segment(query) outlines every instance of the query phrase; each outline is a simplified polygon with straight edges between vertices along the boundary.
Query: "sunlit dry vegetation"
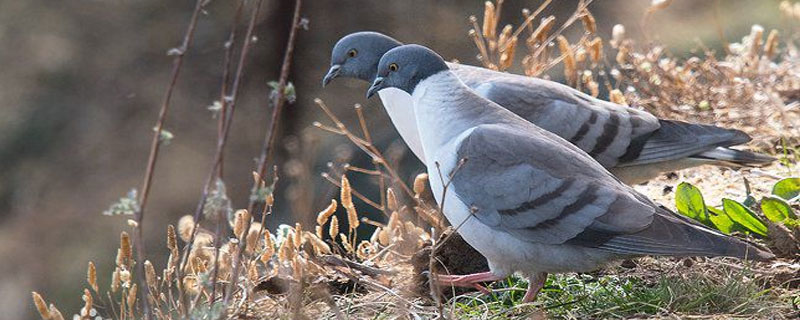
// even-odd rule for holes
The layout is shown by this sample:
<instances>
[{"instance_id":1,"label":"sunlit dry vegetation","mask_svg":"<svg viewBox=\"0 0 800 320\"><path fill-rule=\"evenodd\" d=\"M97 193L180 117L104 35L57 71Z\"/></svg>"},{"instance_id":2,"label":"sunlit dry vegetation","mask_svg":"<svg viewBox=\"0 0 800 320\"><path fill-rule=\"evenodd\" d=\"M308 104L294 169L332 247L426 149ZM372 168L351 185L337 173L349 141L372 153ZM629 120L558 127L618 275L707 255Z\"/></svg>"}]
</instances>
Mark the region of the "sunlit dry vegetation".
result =
<instances>
[{"instance_id":1,"label":"sunlit dry vegetation","mask_svg":"<svg viewBox=\"0 0 800 320\"><path fill-rule=\"evenodd\" d=\"M798 180L786 179L778 192L773 186L781 179L800 175L797 169L800 128L800 55L795 45L795 32L800 26L800 3L782 2L776 10L786 28L770 31L753 24L752 31L718 52L699 43L693 52L675 52L649 39L631 39L625 28L647 28L648 16L669 8L670 1L655 1L639 26L615 25L609 39L601 38L587 0L579 2L573 14L564 21L541 14L552 1L546 0L535 8L522 11L519 25L501 25L500 16L504 1L486 2L483 15L466 18L464 41L473 41L483 67L504 71L519 62L526 76L564 78L568 84L591 95L646 110L663 117L713 123L745 130L756 138L751 147L781 157L781 163L751 171L703 168L657 180L639 189L673 207L676 199L679 211L727 233L765 243L782 256L777 262L761 264L714 258L643 258L589 274L551 276L539 300L532 304L519 304L525 287L523 280L514 278L491 285L492 295L436 287L426 280L436 274L485 268L485 262L450 231L427 187L427 179L441 179L436 173L420 174L410 183L395 170L395 160L374 144L360 105L348 110L357 116L358 127L347 127L320 98L314 102L328 117L312 124L316 128L345 138L373 162L367 169L348 164L346 159L332 159L327 171L319 174L340 190L325 207L313 208L298 194L295 206L319 212L315 220L280 226L276 231L266 228L273 206L277 171L271 170L270 153L274 140L268 131L254 175L250 208L234 209L217 174L235 108L238 80L251 38L252 24L244 36L232 33L228 45L240 47L239 71L232 69L229 52L221 99L215 103L221 121L216 152L197 211L166 227L164 245L170 252L165 269L156 269L139 246L140 226L159 146L165 141L160 118L142 191L133 191L109 209L106 214L123 218L133 231L121 233L113 272L101 272L89 261L85 291L76 293L86 304L81 310L61 311L41 293L33 292L33 301L43 319L125 319L390 318L434 318L439 316L478 318L552 317L577 318L692 316L792 318L798 316L797 265L800 201ZM294 92L283 74L272 95L275 113ZM369 176L378 192L361 193L352 186L348 177L356 175ZM294 33L303 27L298 0L284 67L291 63ZM174 51L176 74L193 36L193 19L183 45ZM677 185L682 181L719 181L716 188L703 193L690 184ZM110 287L98 287L98 276L111 278ZM385 218L379 221L367 218L364 212L378 212ZM725 225L708 219L709 215L729 217ZM261 1L243 8L257 14ZM170 86L162 110L168 110ZM195 16L201 10L203 1L198 1ZM378 200L364 195L379 193ZM357 208L354 197L364 204ZM724 201L723 209L713 206Z\"/></svg>"}]
</instances>

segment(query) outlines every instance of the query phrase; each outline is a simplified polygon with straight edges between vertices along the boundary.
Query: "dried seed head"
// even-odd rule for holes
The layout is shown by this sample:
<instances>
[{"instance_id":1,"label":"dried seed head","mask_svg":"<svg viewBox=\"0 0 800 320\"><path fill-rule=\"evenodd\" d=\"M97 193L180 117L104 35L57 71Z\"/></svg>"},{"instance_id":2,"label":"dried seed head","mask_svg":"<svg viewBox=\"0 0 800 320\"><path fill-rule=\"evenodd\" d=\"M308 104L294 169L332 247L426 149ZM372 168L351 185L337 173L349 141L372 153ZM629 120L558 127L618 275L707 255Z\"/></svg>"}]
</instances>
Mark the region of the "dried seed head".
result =
<instances>
[{"instance_id":1,"label":"dried seed head","mask_svg":"<svg viewBox=\"0 0 800 320\"><path fill-rule=\"evenodd\" d=\"M391 242L391 231L387 229L383 229L379 231L378 238L379 243L383 246L388 246Z\"/></svg>"},{"instance_id":2,"label":"dried seed head","mask_svg":"<svg viewBox=\"0 0 800 320\"><path fill-rule=\"evenodd\" d=\"M99 288L97 284L96 268L93 262L89 261L87 269L87 281L90 286L95 292L99 292Z\"/></svg>"},{"instance_id":3,"label":"dried seed head","mask_svg":"<svg viewBox=\"0 0 800 320\"><path fill-rule=\"evenodd\" d=\"M497 42L498 47L502 49L506 46L507 42L510 41L512 35L513 29L512 25L508 24L502 29L502 30Z\"/></svg>"},{"instance_id":4,"label":"dried seed head","mask_svg":"<svg viewBox=\"0 0 800 320\"><path fill-rule=\"evenodd\" d=\"M130 240L130 238L127 232L123 231L120 235L120 246L122 257L125 261L129 261L132 257L132 250Z\"/></svg>"},{"instance_id":5,"label":"dried seed head","mask_svg":"<svg viewBox=\"0 0 800 320\"><path fill-rule=\"evenodd\" d=\"M170 224L167 228L167 248L171 250L177 249L177 243L175 230L174 226Z\"/></svg>"},{"instance_id":6,"label":"dried seed head","mask_svg":"<svg viewBox=\"0 0 800 320\"><path fill-rule=\"evenodd\" d=\"M596 63L600 62L602 58L603 48L602 40L600 37L596 37L588 43L588 49L591 60Z\"/></svg>"},{"instance_id":7,"label":"dried seed head","mask_svg":"<svg viewBox=\"0 0 800 320\"><path fill-rule=\"evenodd\" d=\"M620 46L619 49L615 59L618 64L622 65L626 64L627 59L629 50L627 46Z\"/></svg>"},{"instance_id":8,"label":"dried seed head","mask_svg":"<svg viewBox=\"0 0 800 320\"><path fill-rule=\"evenodd\" d=\"M763 27L757 24L756 24L751 27L751 32L749 36L750 42L750 54L753 56L757 56L758 52L761 48L762 44L762 39L764 31Z\"/></svg>"},{"instance_id":9,"label":"dried seed head","mask_svg":"<svg viewBox=\"0 0 800 320\"><path fill-rule=\"evenodd\" d=\"M293 278L298 281L302 280L303 270L303 265L299 257L294 257L291 262L291 265L293 273Z\"/></svg>"},{"instance_id":10,"label":"dried seed head","mask_svg":"<svg viewBox=\"0 0 800 320\"><path fill-rule=\"evenodd\" d=\"M379 235L382 229L381 227L377 227L373 233L370 238L370 242L373 243L378 243L379 239Z\"/></svg>"},{"instance_id":11,"label":"dried seed head","mask_svg":"<svg viewBox=\"0 0 800 320\"><path fill-rule=\"evenodd\" d=\"M613 48L614 47L615 48L621 45L624 39L625 39L626 33L624 25L620 24L617 24L613 26L612 31L612 38L610 42Z\"/></svg>"},{"instance_id":12,"label":"dried seed head","mask_svg":"<svg viewBox=\"0 0 800 320\"><path fill-rule=\"evenodd\" d=\"M551 15L545 18L543 18L539 25L532 33L529 39L528 38L529 45L533 45L536 42L543 43L547 38L550 31L555 23L555 17Z\"/></svg>"},{"instance_id":13,"label":"dried seed head","mask_svg":"<svg viewBox=\"0 0 800 320\"><path fill-rule=\"evenodd\" d=\"M342 175L341 180L341 186L340 199L343 207L347 208L353 206L352 198L351 189L350 183L346 176L347 175Z\"/></svg>"},{"instance_id":14,"label":"dried seed head","mask_svg":"<svg viewBox=\"0 0 800 320\"><path fill-rule=\"evenodd\" d=\"M485 7L483 25L483 36L488 39L494 39L496 34L496 26L497 22L495 18L495 5L490 1L485 1Z\"/></svg>"},{"instance_id":15,"label":"dried seed head","mask_svg":"<svg viewBox=\"0 0 800 320\"><path fill-rule=\"evenodd\" d=\"M289 237L282 242L280 247L278 251L278 255L279 261L283 262L287 262L291 259L294 254L293 247L293 242L290 238L293 236L290 233Z\"/></svg>"},{"instance_id":16,"label":"dried seed head","mask_svg":"<svg viewBox=\"0 0 800 320\"><path fill-rule=\"evenodd\" d=\"M392 188L387 188L386 193L387 203L387 207L390 211L394 211L398 209L398 202L395 193Z\"/></svg>"},{"instance_id":17,"label":"dried seed head","mask_svg":"<svg viewBox=\"0 0 800 320\"><path fill-rule=\"evenodd\" d=\"M34 291L33 293L32 291L32 298L35 305L39 313L43 320L47 320L51 318L50 310L48 308L46 303L40 294Z\"/></svg>"},{"instance_id":18,"label":"dried seed head","mask_svg":"<svg viewBox=\"0 0 800 320\"><path fill-rule=\"evenodd\" d=\"M258 270L256 262L254 260L249 266L247 271L248 277L249 280L253 282L257 282L259 278Z\"/></svg>"},{"instance_id":19,"label":"dried seed head","mask_svg":"<svg viewBox=\"0 0 800 320\"><path fill-rule=\"evenodd\" d=\"M117 266L122 267L120 266L124 266L124 257L122 253L122 250L118 248L117 251L115 262Z\"/></svg>"},{"instance_id":20,"label":"dried seed head","mask_svg":"<svg viewBox=\"0 0 800 320\"><path fill-rule=\"evenodd\" d=\"M303 231L302 226L300 223L296 223L295 226L295 234L293 238L294 243L293 244L295 248L300 248L303 242Z\"/></svg>"},{"instance_id":21,"label":"dried seed head","mask_svg":"<svg viewBox=\"0 0 800 320\"><path fill-rule=\"evenodd\" d=\"M317 224L320 226L324 225L328 220L335 212L337 208L338 207L337 202L335 199L331 199L331 203L323 210L319 212L319 213L316 220Z\"/></svg>"},{"instance_id":22,"label":"dried seed head","mask_svg":"<svg viewBox=\"0 0 800 320\"><path fill-rule=\"evenodd\" d=\"M192 234L194 230L194 225L195 225L193 217L189 215L184 215L186 216L181 217L178 223L178 232L182 240L186 243L190 241Z\"/></svg>"},{"instance_id":23,"label":"dried seed head","mask_svg":"<svg viewBox=\"0 0 800 320\"><path fill-rule=\"evenodd\" d=\"M611 102L622 105L628 105L625 97L622 92L618 89L614 89L610 91L609 96Z\"/></svg>"},{"instance_id":24,"label":"dried seed head","mask_svg":"<svg viewBox=\"0 0 800 320\"><path fill-rule=\"evenodd\" d=\"M508 69L512 65L514 57L516 47L517 43L517 38L514 36L502 50L499 61L499 68L502 70Z\"/></svg>"},{"instance_id":25,"label":"dried seed head","mask_svg":"<svg viewBox=\"0 0 800 320\"><path fill-rule=\"evenodd\" d=\"M590 91L591 96L596 98L599 94L599 84L595 81L591 80L587 85L587 87Z\"/></svg>"},{"instance_id":26,"label":"dried seed head","mask_svg":"<svg viewBox=\"0 0 800 320\"><path fill-rule=\"evenodd\" d=\"M271 233L267 230L266 230L264 234L265 248L264 252L262 253L261 260L264 264L267 264L269 260L271 260L272 257L275 253L274 242L273 242Z\"/></svg>"},{"instance_id":27,"label":"dried seed head","mask_svg":"<svg viewBox=\"0 0 800 320\"><path fill-rule=\"evenodd\" d=\"M779 34L777 30L773 29L774 30L771 30L767 38L766 42L764 46L764 54L768 59L772 59L775 55L776 50L778 45L778 34Z\"/></svg>"},{"instance_id":28,"label":"dried seed head","mask_svg":"<svg viewBox=\"0 0 800 320\"><path fill-rule=\"evenodd\" d=\"M93 298L89 290L88 289L84 289L84 293L82 297L82 299L85 303L83 308L81 310L81 315L85 317L88 317L93 305Z\"/></svg>"},{"instance_id":29,"label":"dried seed head","mask_svg":"<svg viewBox=\"0 0 800 320\"><path fill-rule=\"evenodd\" d=\"M129 285L131 279L131 275L129 271L122 269L119 273L120 280L123 286L125 286Z\"/></svg>"},{"instance_id":30,"label":"dried seed head","mask_svg":"<svg viewBox=\"0 0 800 320\"><path fill-rule=\"evenodd\" d=\"M327 243L326 243L318 237L316 235L306 232L305 236L315 250L317 254L330 254L331 250Z\"/></svg>"},{"instance_id":31,"label":"dried seed head","mask_svg":"<svg viewBox=\"0 0 800 320\"><path fill-rule=\"evenodd\" d=\"M241 241L243 236L245 235L244 232L247 225L250 221L250 216L249 212L245 209L241 209L236 211L235 215L234 226L233 230L236 237Z\"/></svg>"},{"instance_id":32,"label":"dried seed head","mask_svg":"<svg viewBox=\"0 0 800 320\"><path fill-rule=\"evenodd\" d=\"M200 287L195 276L187 276L183 278L183 285L185 292L193 296L199 295L200 291Z\"/></svg>"},{"instance_id":33,"label":"dried seed head","mask_svg":"<svg viewBox=\"0 0 800 320\"><path fill-rule=\"evenodd\" d=\"M138 289L136 284L133 284L129 291L128 292L127 300L127 304L131 312L131 314L134 309L136 300L137 300L137 289Z\"/></svg>"},{"instance_id":34,"label":"dried seed head","mask_svg":"<svg viewBox=\"0 0 800 320\"><path fill-rule=\"evenodd\" d=\"M387 224L387 229L392 230L393 230L402 223L399 218L399 213L397 211L390 213L390 217L389 220Z\"/></svg>"},{"instance_id":35,"label":"dried seed head","mask_svg":"<svg viewBox=\"0 0 800 320\"><path fill-rule=\"evenodd\" d=\"M590 34L595 34L596 32L596 23L595 19L592 15L588 10L584 9L584 10L580 17L583 24L585 30Z\"/></svg>"},{"instance_id":36,"label":"dried seed head","mask_svg":"<svg viewBox=\"0 0 800 320\"><path fill-rule=\"evenodd\" d=\"M115 293L120 288L121 284L121 274L120 276L121 271L119 267L118 266L112 274L112 280L110 286L112 292Z\"/></svg>"},{"instance_id":37,"label":"dried seed head","mask_svg":"<svg viewBox=\"0 0 800 320\"><path fill-rule=\"evenodd\" d=\"M323 238L322 227L323 226L318 225L316 226L315 227L315 235L321 239Z\"/></svg>"},{"instance_id":38,"label":"dried seed head","mask_svg":"<svg viewBox=\"0 0 800 320\"><path fill-rule=\"evenodd\" d=\"M144 263L146 281L149 288L156 288L157 278L154 267L150 261L146 260Z\"/></svg>"},{"instance_id":39,"label":"dried seed head","mask_svg":"<svg viewBox=\"0 0 800 320\"><path fill-rule=\"evenodd\" d=\"M781 1L779 5L779 9L782 15L783 15L790 18L793 16L793 12L792 5L789 1L785 0Z\"/></svg>"},{"instance_id":40,"label":"dried seed head","mask_svg":"<svg viewBox=\"0 0 800 320\"><path fill-rule=\"evenodd\" d=\"M348 240L346 236L342 233L339 234L340 241L346 252L350 253L354 253L354 249L353 247Z\"/></svg>"},{"instance_id":41,"label":"dried seed head","mask_svg":"<svg viewBox=\"0 0 800 320\"><path fill-rule=\"evenodd\" d=\"M564 74L566 78L570 84L574 85L577 76L576 73L576 63L574 53L567 39L563 35L559 35L557 38L559 49L564 57L563 61L564 63Z\"/></svg>"},{"instance_id":42,"label":"dried seed head","mask_svg":"<svg viewBox=\"0 0 800 320\"><path fill-rule=\"evenodd\" d=\"M251 225L246 238L247 251L253 253L256 248L259 239L259 235L261 231L261 224L258 222L253 222Z\"/></svg>"},{"instance_id":43,"label":"dried seed head","mask_svg":"<svg viewBox=\"0 0 800 320\"><path fill-rule=\"evenodd\" d=\"M332 239L336 239L336 238L339 233L339 229L338 220L337 216L332 216L329 227L329 235Z\"/></svg>"},{"instance_id":44,"label":"dried seed head","mask_svg":"<svg viewBox=\"0 0 800 320\"><path fill-rule=\"evenodd\" d=\"M426 186L428 182L428 174L426 173L421 173L416 176L413 185L413 190L416 196L418 196L422 194L425 190Z\"/></svg>"},{"instance_id":45,"label":"dried seed head","mask_svg":"<svg viewBox=\"0 0 800 320\"><path fill-rule=\"evenodd\" d=\"M64 318L60 311L56 308L54 304L50 304L49 306L50 320L64 320Z\"/></svg>"},{"instance_id":46,"label":"dried seed head","mask_svg":"<svg viewBox=\"0 0 800 320\"><path fill-rule=\"evenodd\" d=\"M205 232L201 232L196 235L195 238L192 251L203 249L204 249L211 246L214 242L214 240L213 235L210 234Z\"/></svg>"},{"instance_id":47,"label":"dried seed head","mask_svg":"<svg viewBox=\"0 0 800 320\"><path fill-rule=\"evenodd\" d=\"M353 207L348 207L346 208L348 220L348 226L349 230L354 230L358 227L360 223L356 209Z\"/></svg>"}]
</instances>

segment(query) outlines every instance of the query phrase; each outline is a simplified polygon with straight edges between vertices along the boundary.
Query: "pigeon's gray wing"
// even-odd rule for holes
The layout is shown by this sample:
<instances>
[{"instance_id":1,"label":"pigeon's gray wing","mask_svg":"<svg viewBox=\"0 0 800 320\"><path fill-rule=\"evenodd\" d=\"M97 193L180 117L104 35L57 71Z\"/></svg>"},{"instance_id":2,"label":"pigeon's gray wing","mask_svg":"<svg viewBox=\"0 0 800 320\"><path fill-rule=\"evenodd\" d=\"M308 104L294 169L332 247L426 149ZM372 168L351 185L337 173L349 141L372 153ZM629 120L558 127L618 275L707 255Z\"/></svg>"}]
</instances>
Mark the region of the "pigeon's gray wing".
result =
<instances>
[{"instance_id":1,"label":"pigeon's gray wing","mask_svg":"<svg viewBox=\"0 0 800 320\"><path fill-rule=\"evenodd\" d=\"M634 166L682 159L687 157L728 162L743 165L750 165L772 162L772 158L744 151L733 150L726 147L748 142L751 138L743 131L669 120L660 120L646 112L594 98L567 86L547 80L499 72L471 66L451 64L453 70L463 82L472 88L479 94L527 120L569 141L588 153L607 168Z\"/></svg>"},{"instance_id":2,"label":"pigeon's gray wing","mask_svg":"<svg viewBox=\"0 0 800 320\"><path fill-rule=\"evenodd\" d=\"M563 85L549 81L532 78L517 79L517 75L480 84L474 89L478 94L497 103L512 112L576 145L606 167L613 167L636 156L635 152L644 147L647 137L660 128L659 120L649 113L599 100Z\"/></svg>"},{"instance_id":3,"label":"pigeon's gray wing","mask_svg":"<svg viewBox=\"0 0 800 320\"><path fill-rule=\"evenodd\" d=\"M472 208L476 218L492 228L509 233L525 241L547 244L562 244L570 241L575 242L601 244L616 235L635 233L646 228L653 220L655 209L652 204L621 183L597 163L583 153L568 146L560 139L549 139L546 132L533 126L524 129L541 131L542 139L515 126L501 125L480 125L461 141L458 150L458 158L466 161L453 175L452 186L455 193L466 205Z\"/></svg>"},{"instance_id":4,"label":"pigeon's gray wing","mask_svg":"<svg viewBox=\"0 0 800 320\"><path fill-rule=\"evenodd\" d=\"M452 188L458 198L465 203L480 222L500 232L506 232L524 241L543 244L568 244L600 249L623 255L720 255L768 259L770 255L743 242L709 230L656 205L639 193L621 183L596 162L559 139L552 139L548 133L534 126L522 127L511 125L480 125L460 142L458 148L458 158L465 161L452 175Z\"/></svg>"}]
</instances>

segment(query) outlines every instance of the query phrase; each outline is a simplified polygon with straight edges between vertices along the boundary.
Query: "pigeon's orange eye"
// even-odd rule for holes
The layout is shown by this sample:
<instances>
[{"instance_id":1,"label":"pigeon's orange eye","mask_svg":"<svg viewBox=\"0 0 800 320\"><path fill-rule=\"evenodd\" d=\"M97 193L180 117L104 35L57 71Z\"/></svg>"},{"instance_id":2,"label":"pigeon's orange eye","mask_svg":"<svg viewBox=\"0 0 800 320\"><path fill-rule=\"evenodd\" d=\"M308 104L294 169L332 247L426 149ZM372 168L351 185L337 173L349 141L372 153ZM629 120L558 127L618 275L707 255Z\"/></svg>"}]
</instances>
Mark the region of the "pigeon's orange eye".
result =
<instances>
[{"instance_id":1,"label":"pigeon's orange eye","mask_svg":"<svg viewBox=\"0 0 800 320\"><path fill-rule=\"evenodd\" d=\"M352 50L348 51L348 55L349 57L353 57L357 56L357 52L358 53L356 49L350 49Z\"/></svg>"},{"instance_id":2,"label":"pigeon's orange eye","mask_svg":"<svg viewBox=\"0 0 800 320\"><path fill-rule=\"evenodd\" d=\"M390 71L394 72L398 70L399 68L399 66L395 63L393 63L388 66L388 67Z\"/></svg>"}]
</instances>

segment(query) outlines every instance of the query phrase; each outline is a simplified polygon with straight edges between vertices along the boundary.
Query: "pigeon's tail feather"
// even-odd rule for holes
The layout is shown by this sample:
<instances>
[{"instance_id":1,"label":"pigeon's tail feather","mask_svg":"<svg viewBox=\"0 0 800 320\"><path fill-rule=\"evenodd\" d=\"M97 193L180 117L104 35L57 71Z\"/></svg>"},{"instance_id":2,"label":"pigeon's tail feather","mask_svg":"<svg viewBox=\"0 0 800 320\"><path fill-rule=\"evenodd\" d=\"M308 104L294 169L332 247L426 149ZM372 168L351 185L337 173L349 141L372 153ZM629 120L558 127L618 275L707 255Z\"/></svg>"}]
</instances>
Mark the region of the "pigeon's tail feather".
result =
<instances>
[{"instance_id":1,"label":"pigeon's tail feather","mask_svg":"<svg viewBox=\"0 0 800 320\"><path fill-rule=\"evenodd\" d=\"M752 152L733 149L725 147L717 147L717 148L692 156L692 158L713 160L716 161L721 161L732 165L741 166L756 166L768 164L776 160L775 158L767 155Z\"/></svg>"},{"instance_id":2,"label":"pigeon's tail feather","mask_svg":"<svg viewBox=\"0 0 800 320\"><path fill-rule=\"evenodd\" d=\"M753 244L737 238L724 235L700 225L686 217L678 215L664 208L659 208L651 225L642 231L629 235L617 236L604 243L601 248L621 254L630 255L685 256L719 256L734 257L747 260L764 261L775 259L774 254L759 248Z\"/></svg>"}]
</instances>

